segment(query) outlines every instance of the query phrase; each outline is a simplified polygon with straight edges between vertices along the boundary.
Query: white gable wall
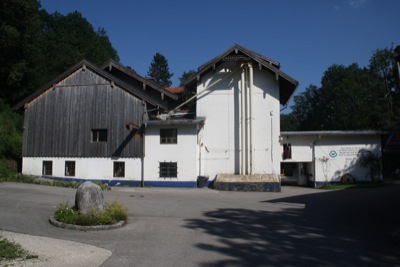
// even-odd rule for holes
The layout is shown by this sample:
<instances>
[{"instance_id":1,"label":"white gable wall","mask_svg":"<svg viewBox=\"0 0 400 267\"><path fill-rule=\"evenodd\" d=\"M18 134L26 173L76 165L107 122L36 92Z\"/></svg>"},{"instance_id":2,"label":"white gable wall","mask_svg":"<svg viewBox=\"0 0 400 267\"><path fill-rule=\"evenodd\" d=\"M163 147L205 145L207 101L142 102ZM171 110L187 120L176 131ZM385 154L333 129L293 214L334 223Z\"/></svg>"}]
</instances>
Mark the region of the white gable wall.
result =
<instances>
[{"instance_id":1,"label":"white gable wall","mask_svg":"<svg viewBox=\"0 0 400 267\"><path fill-rule=\"evenodd\" d=\"M144 181L146 186L146 182L167 182L172 186L176 181L176 185L181 184L184 182L191 182L195 184L197 177L198 170L197 167L198 164L196 160L197 148L197 125L193 124L187 125L148 125L146 129L145 144L144 175ZM177 162L178 177L174 178L159 178L159 162ZM177 144L160 144L160 128L177 128Z\"/></svg>"},{"instance_id":2,"label":"white gable wall","mask_svg":"<svg viewBox=\"0 0 400 267\"><path fill-rule=\"evenodd\" d=\"M201 146L201 175L207 175L212 179L219 173L239 174L241 167L241 78L241 70L239 69L232 75L218 83L197 98L197 116L206 117L205 127L201 130L199 137ZM280 126L279 111L279 88L274 76L265 70L255 68L253 78L253 116L252 120L253 128L253 174L279 174L280 170L279 137ZM202 77L201 82L196 89L199 93L219 78L228 75L219 69L216 73L210 73ZM247 126L250 119L246 119Z\"/></svg>"}]
</instances>

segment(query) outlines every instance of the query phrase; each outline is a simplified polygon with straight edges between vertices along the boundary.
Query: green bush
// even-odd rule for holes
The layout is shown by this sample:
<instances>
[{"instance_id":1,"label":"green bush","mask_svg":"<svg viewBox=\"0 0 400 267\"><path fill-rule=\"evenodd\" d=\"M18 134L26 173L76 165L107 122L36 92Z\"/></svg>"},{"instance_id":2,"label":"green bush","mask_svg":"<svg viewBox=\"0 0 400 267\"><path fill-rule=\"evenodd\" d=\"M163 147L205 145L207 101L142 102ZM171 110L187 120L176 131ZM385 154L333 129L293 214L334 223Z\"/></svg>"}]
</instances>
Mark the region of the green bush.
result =
<instances>
[{"instance_id":1,"label":"green bush","mask_svg":"<svg viewBox=\"0 0 400 267\"><path fill-rule=\"evenodd\" d=\"M126 221L127 219L127 208L120 203L116 202L111 203L113 204L107 206L107 210L108 210L112 218L113 218L117 221L121 221L122 220Z\"/></svg>"},{"instance_id":2,"label":"green bush","mask_svg":"<svg viewBox=\"0 0 400 267\"><path fill-rule=\"evenodd\" d=\"M113 202L111 205L106 204L106 209L101 211L94 210L90 212L84 214L82 213L74 207L69 207L68 203L64 203L60 204L58 208L55 212L54 217L56 220L64 223L71 224L86 226L93 225L111 225L123 220L126 222L127 220L127 208L121 204L117 202Z\"/></svg>"},{"instance_id":3,"label":"green bush","mask_svg":"<svg viewBox=\"0 0 400 267\"><path fill-rule=\"evenodd\" d=\"M22 129L23 119L21 115L13 111L4 101L0 99L0 158L8 158L17 159L21 157L22 145Z\"/></svg>"}]
</instances>

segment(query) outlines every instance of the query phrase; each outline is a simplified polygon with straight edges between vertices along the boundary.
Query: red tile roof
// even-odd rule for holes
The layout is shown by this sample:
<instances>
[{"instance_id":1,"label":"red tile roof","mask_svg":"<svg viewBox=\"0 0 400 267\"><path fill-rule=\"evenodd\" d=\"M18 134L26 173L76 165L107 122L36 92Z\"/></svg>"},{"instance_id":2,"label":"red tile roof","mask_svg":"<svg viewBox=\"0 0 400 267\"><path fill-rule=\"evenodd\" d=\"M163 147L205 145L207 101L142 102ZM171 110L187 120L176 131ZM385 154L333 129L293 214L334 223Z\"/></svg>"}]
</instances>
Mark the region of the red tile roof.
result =
<instances>
[{"instance_id":1,"label":"red tile roof","mask_svg":"<svg viewBox=\"0 0 400 267\"><path fill-rule=\"evenodd\" d=\"M178 93L182 93L184 91L184 87L173 87L169 88L165 88L165 90L169 91L168 92L177 94Z\"/></svg>"}]
</instances>

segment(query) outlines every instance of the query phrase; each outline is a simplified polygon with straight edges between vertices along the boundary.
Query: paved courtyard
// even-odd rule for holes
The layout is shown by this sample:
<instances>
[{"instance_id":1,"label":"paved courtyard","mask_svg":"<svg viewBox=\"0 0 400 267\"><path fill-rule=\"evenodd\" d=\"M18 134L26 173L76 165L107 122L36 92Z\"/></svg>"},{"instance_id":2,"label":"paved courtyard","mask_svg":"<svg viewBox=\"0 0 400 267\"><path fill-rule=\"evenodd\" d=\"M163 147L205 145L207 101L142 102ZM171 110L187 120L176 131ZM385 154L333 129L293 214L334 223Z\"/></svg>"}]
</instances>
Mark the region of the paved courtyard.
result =
<instances>
[{"instance_id":1,"label":"paved courtyard","mask_svg":"<svg viewBox=\"0 0 400 267\"><path fill-rule=\"evenodd\" d=\"M72 241L95 246L110 251L111 256L106 259L102 266L366 266L400 266L400 185L393 185L370 189L354 189L330 191L298 187L283 187L282 193L267 193L225 192L205 189L127 188L114 188L103 193L107 202L118 201L127 206L129 211L128 225L118 229L105 231L81 231L61 229L49 224L48 219L60 202L74 203L75 189L12 183L1 183L0 188L0 230Z\"/></svg>"}]
</instances>

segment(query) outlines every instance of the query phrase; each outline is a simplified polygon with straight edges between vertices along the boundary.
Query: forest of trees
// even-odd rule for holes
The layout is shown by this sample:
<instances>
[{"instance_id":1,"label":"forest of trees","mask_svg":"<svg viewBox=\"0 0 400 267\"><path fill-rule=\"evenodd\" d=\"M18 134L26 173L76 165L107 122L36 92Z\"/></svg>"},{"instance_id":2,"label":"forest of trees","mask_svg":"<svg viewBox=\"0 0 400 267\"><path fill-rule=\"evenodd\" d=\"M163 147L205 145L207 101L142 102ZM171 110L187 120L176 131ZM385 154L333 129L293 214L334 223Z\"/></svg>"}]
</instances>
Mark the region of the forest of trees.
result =
<instances>
[{"instance_id":1,"label":"forest of trees","mask_svg":"<svg viewBox=\"0 0 400 267\"><path fill-rule=\"evenodd\" d=\"M400 118L400 97L399 80L395 54L392 48L376 49L370 59L368 67L361 68L356 63L346 66L332 64L325 72L321 80L321 86L310 85L301 93L294 96L290 114L281 114L281 131L336 130L391 130Z\"/></svg>"},{"instance_id":2,"label":"forest of trees","mask_svg":"<svg viewBox=\"0 0 400 267\"><path fill-rule=\"evenodd\" d=\"M0 159L6 158L16 160L20 158L22 138L22 115L12 110L12 106L34 91L53 79L80 61L85 58L96 64L101 64L110 58L119 61L118 53L111 44L104 28L94 29L92 25L77 11L64 15L57 13L50 14L40 6L40 2L35 0L1 0L0 5Z\"/></svg>"},{"instance_id":3,"label":"forest of trees","mask_svg":"<svg viewBox=\"0 0 400 267\"><path fill-rule=\"evenodd\" d=\"M0 176L2 159L18 160L21 156L22 136L22 114L13 110L12 106L84 58L98 65L103 63L110 58L119 61L118 53L113 47L104 28L96 29L77 11L64 15L56 12L51 14L41 7L39 0L1 0L0 5ZM392 47L377 50L373 53L368 67L359 67L356 63L346 66L333 64L325 72L321 80L321 86L309 85L305 91L294 96L290 114L281 115L281 130L356 130L363 129L390 130L400 120L400 98L399 81ZM161 87L171 86L171 78L173 74L169 72L168 62L163 55L157 53L150 65L148 75L152 76ZM191 70L183 73L179 79L182 85L196 71Z\"/></svg>"}]
</instances>

